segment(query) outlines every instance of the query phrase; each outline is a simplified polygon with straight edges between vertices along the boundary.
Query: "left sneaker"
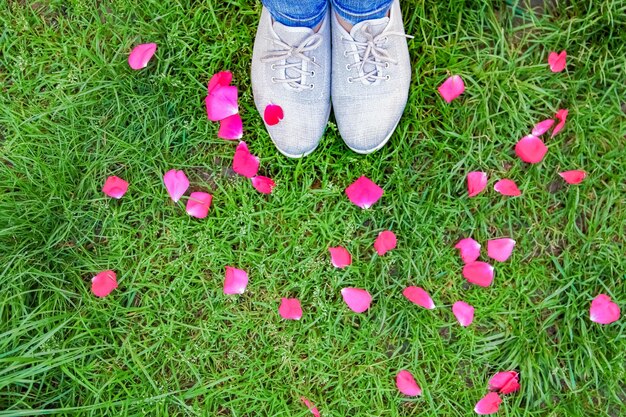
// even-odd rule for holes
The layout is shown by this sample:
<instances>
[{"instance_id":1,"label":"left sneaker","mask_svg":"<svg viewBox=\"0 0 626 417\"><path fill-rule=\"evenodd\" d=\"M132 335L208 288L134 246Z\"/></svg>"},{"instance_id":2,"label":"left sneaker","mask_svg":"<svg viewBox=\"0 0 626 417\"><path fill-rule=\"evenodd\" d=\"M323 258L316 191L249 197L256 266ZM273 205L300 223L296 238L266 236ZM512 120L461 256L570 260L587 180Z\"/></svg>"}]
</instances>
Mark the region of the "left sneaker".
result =
<instances>
[{"instance_id":1,"label":"left sneaker","mask_svg":"<svg viewBox=\"0 0 626 417\"><path fill-rule=\"evenodd\" d=\"M383 147L392 135L401 117L406 105L411 79L411 64L403 24L399 0L394 0L388 17L360 22L354 26L349 34L339 23L336 13L332 12L332 68L331 97L338 128L345 143L352 150L361 154L371 153Z\"/></svg>"}]
</instances>

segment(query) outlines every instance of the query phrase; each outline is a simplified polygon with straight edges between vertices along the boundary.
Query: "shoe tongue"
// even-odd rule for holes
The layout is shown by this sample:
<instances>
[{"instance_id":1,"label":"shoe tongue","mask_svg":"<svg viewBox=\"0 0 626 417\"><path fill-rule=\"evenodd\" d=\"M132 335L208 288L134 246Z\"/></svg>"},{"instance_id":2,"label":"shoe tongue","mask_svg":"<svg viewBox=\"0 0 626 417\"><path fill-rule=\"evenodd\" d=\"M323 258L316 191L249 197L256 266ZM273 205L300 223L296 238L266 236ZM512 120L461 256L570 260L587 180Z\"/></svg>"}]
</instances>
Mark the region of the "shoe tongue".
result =
<instances>
[{"instance_id":1,"label":"shoe tongue","mask_svg":"<svg viewBox=\"0 0 626 417\"><path fill-rule=\"evenodd\" d=\"M284 25L278 22L274 22L273 27L274 31L281 41L291 46L295 47L299 46L310 36L315 33L312 28L300 27L292 27ZM296 71L292 68L288 68L286 71L286 77L294 79L300 78L301 74ZM286 64L299 63L302 61L301 60L293 57L286 60Z\"/></svg>"},{"instance_id":2,"label":"shoe tongue","mask_svg":"<svg viewBox=\"0 0 626 417\"><path fill-rule=\"evenodd\" d=\"M365 34L366 31L368 33L373 37L380 35L385 29L388 25L389 21L389 17L385 17L377 19L364 21L354 25L350 33L351 37L355 40L359 42L365 42L369 39Z\"/></svg>"}]
</instances>

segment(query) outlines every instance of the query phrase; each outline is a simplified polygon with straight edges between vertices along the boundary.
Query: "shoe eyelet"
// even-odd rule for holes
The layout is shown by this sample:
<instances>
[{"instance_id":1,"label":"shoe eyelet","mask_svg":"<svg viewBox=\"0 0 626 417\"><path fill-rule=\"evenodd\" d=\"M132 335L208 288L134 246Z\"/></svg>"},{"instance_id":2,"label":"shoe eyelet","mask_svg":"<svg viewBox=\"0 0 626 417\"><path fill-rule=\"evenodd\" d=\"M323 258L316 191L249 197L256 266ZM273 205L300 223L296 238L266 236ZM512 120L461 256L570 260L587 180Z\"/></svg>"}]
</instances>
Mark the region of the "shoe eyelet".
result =
<instances>
[{"instance_id":1,"label":"shoe eyelet","mask_svg":"<svg viewBox=\"0 0 626 417\"><path fill-rule=\"evenodd\" d=\"M272 77L271 80L272 83L276 83L277 82L275 77Z\"/></svg>"},{"instance_id":2,"label":"shoe eyelet","mask_svg":"<svg viewBox=\"0 0 626 417\"><path fill-rule=\"evenodd\" d=\"M314 72L316 71L311 71L310 74L311 77L314 77L316 73Z\"/></svg>"},{"instance_id":3,"label":"shoe eyelet","mask_svg":"<svg viewBox=\"0 0 626 417\"><path fill-rule=\"evenodd\" d=\"M352 84L353 83L353 79L352 77L348 77L347 79L348 83Z\"/></svg>"},{"instance_id":4,"label":"shoe eyelet","mask_svg":"<svg viewBox=\"0 0 626 417\"><path fill-rule=\"evenodd\" d=\"M343 54L344 58L345 57L349 56L347 55L347 51L344 51Z\"/></svg>"},{"instance_id":5,"label":"shoe eyelet","mask_svg":"<svg viewBox=\"0 0 626 417\"><path fill-rule=\"evenodd\" d=\"M349 64L346 65L346 70L351 71L351 65Z\"/></svg>"},{"instance_id":6,"label":"shoe eyelet","mask_svg":"<svg viewBox=\"0 0 626 417\"><path fill-rule=\"evenodd\" d=\"M315 56L313 56L312 55L311 60L314 64L316 61L316 60Z\"/></svg>"},{"instance_id":7,"label":"shoe eyelet","mask_svg":"<svg viewBox=\"0 0 626 417\"><path fill-rule=\"evenodd\" d=\"M312 91L314 88L314 84L310 84L309 87Z\"/></svg>"},{"instance_id":8,"label":"shoe eyelet","mask_svg":"<svg viewBox=\"0 0 626 417\"><path fill-rule=\"evenodd\" d=\"M272 69L270 70L276 70L275 64L271 64L270 68Z\"/></svg>"},{"instance_id":9,"label":"shoe eyelet","mask_svg":"<svg viewBox=\"0 0 626 417\"><path fill-rule=\"evenodd\" d=\"M385 68L389 68L390 66L388 62L385 63Z\"/></svg>"},{"instance_id":10,"label":"shoe eyelet","mask_svg":"<svg viewBox=\"0 0 626 417\"><path fill-rule=\"evenodd\" d=\"M390 80L391 76L390 78L390 75L386 75L385 80Z\"/></svg>"}]
</instances>

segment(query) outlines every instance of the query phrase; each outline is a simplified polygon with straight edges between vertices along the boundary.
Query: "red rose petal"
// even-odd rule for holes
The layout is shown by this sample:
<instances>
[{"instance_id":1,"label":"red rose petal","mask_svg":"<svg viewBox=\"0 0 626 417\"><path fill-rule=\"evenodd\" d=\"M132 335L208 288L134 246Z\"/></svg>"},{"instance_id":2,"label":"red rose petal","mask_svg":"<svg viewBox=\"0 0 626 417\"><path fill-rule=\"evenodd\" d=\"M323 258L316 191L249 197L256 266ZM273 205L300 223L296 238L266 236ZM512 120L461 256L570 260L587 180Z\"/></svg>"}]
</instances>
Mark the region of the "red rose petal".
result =
<instances>
[{"instance_id":1,"label":"red rose petal","mask_svg":"<svg viewBox=\"0 0 626 417\"><path fill-rule=\"evenodd\" d=\"M370 207L382 197L384 190L366 177L362 176L353 183L353 184L346 188L345 192L350 201L361 208L366 209Z\"/></svg>"},{"instance_id":2,"label":"red rose petal","mask_svg":"<svg viewBox=\"0 0 626 417\"><path fill-rule=\"evenodd\" d=\"M458 242L454 247L459 250L462 259L464 263L468 263L476 261L479 258L480 254L481 245L472 238L464 238Z\"/></svg>"},{"instance_id":3,"label":"red rose petal","mask_svg":"<svg viewBox=\"0 0 626 417\"><path fill-rule=\"evenodd\" d=\"M238 103L238 88L235 86L218 86L220 85L214 87L210 94L207 95L205 102L208 119L212 121L220 121L239 112Z\"/></svg>"},{"instance_id":4,"label":"red rose petal","mask_svg":"<svg viewBox=\"0 0 626 417\"><path fill-rule=\"evenodd\" d=\"M555 120L551 119L546 119L536 124L533 129L531 134L534 136L540 136L542 135L553 126Z\"/></svg>"},{"instance_id":5,"label":"red rose petal","mask_svg":"<svg viewBox=\"0 0 626 417\"><path fill-rule=\"evenodd\" d=\"M282 318L290 320L299 320L302 316L302 310L301 305L299 300L295 298L281 298L281 303L279 307L279 313Z\"/></svg>"},{"instance_id":6,"label":"red rose petal","mask_svg":"<svg viewBox=\"0 0 626 417\"><path fill-rule=\"evenodd\" d=\"M379 256L384 256L387 252L396 248L397 242L396 236L393 232L389 231L382 231L378 236L374 244L374 248L375 248Z\"/></svg>"},{"instance_id":7,"label":"red rose petal","mask_svg":"<svg viewBox=\"0 0 626 417\"><path fill-rule=\"evenodd\" d=\"M361 313L369 309L372 299L370 294L365 290L357 288L345 288L340 291L345 302L351 310L357 313Z\"/></svg>"},{"instance_id":8,"label":"red rose petal","mask_svg":"<svg viewBox=\"0 0 626 417\"><path fill-rule=\"evenodd\" d=\"M593 299L590 309L590 320L600 324L609 324L617 321L620 317L621 312L619 306L611 300L609 296L604 294L600 294Z\"/></svg>"},{"instance_id":9,"label":"red rose petal","mask_svg":"<svg viewBox=\"0 0 626 417\"><path fill-rule=\"evenodd\" d=\"M208 213L212 200L212 195L204 192L194 192L191 193L186 205L186 211L190 216L202 219L203 218L207 217Z\"/></svg>"},{"instance_id":10,"label":"red rose petal","mask_svg":"<svg viewBox=\"0 0 626 417\"><path fill-rule=\"evenodd\" d=\"M458 301L453 304L452 309L453 313L461 325L461 326L466 327L470 325L473 322L475 309L467 303L462 301Z\"/></svg>"},{"instance_id":11,"label":"red rose petal","mask_svg":"<svg viewBox=\"0 0 626 417\"><path fill-rule=\"evenodd\" d=\"M225 279L223 289L224 294L242 294L244 293L248 283L248 274L243 270L228 266L226 267Z\"/></svg>"},{"instance_id":12,"label":"red rose petal","mask_svg":"<svg viewBox=\"0 0 626 417\"><path fill-rule=\"evenodd\" d=\"M551 138L555 136L563 129L567 119L568 114L568 110L566 109L562 109L558 110L555 116L559 121L559 123L555 126L551 135Z\"/></svg>"},{"instance_id":13,"label":"red rose petal","mask_svg":"<svg viewBox=\"0 0 626 417\"><path fill-rule=\"evenodd\" d=\"M218 132L218 138L229 140L237 140L242 138L243 134L243 125L242 120L239 114L235 114L220 121L220 126Z\"/></svg>"},{"instance_id":14,"label":"red rose petal","mask_svg":"<svg viewBox=\"0 0 626 417\"><path fill-rule=\"evenodd\" d=\"M484 287L488 287L492 283L494 276L494 267L484 262L473 262L465 265L463 269L463 275L467 280L468 282Z\"/></svg>"},{"instance_id":15,"label":"red rose petal","mask_svg":"<svg viewBox=\"0 0 626 417\"><path fill-rule=\"evenodd\" d=\"M247 146L245 142L240 142L236 149L233 160L233 170L237 173L248 178L252 178L257 175L258 169L259 171L260 162L259 158L255 156L250 153Z\"/></svg>"},{"instance_id":16,"label":"red rose petal","mask_svg":"<svg viewBox=\"0 0 626 417\"><path fill-rule=\"evenodd\" d=\"M487 246L488 256L491 258L500 262L505 262L511 255L516 243L515 240L508 238L502 238L498 239L493 239L488 241Z\"/></svg>"},{"instance_id":17,"label":"red rose petal","mask_svg":"<svg viewBox=\"0 0 626 417\"><path fill-rule=\"evenodd\" d=\"M486 172L470 172L467 176L467 183L468 193L469 197L473 197L477 195L485 189L487 185L488 178Z\"/></svg>"},{"instance_id":18,"label":"red rose petal","mask_svg":"<svg viewBox=\"0 0 626 417\"><path fill-rule=\"evenodd\" d=\"M304 397L301 397L301 400L305 406L309 409L314 416L315 417L320 417L320 413L317 408L313 405L311 401Z\"/></svg>"},{"instance_id":19,"label":"red rose petal","mask_svg":"<svg viewBox=\"0 0 626 417\"><path fill-rule=\"evenodd\" d=\"M129 184L124 180L116 176L109 176L106 181L102 189L103 193L112 198L119 199L127 192Z\"/></svg>"},{"instance_id":20,"label":"red rose petal","mask_svg":"<svg viewBox=\"0 0 626 417\"><path fill-rule=\"evenodd\" d=\"M254 176L251 180L253 187L259 192L265 194L271 194L271 193L276 185L274 181L268 177L262 176Z\"/></svg>"},{"instance_id":21,"label":"red rose petal","mask_svg":"<svg viewBox=\"0 0 626 417\"><path fill-rule=\"evenodd\" d=\"M580 184L586 177L586 172L581 170L570 170L572 171L567 171L559 173L559 177L560 176L569 184Z\"/></svg>"},{"instance_id":22,"label":"red rose petal","mask_svg":"<svg viewBox=\"0 0 626 417\"><path fill-rule=\"evenodd\" d=\"M266 105L264 112L264 119L265 123L269 126L273 126L279 123L284 117L284 112L281 106L273 104Z\"/></svg>"},{"instance_id":23,"label":"red rose petal","mask_svg":"<svg viewBox=\"0 0 626 417\"><path fill-rule=\"evenodd\" d=\"M445 81L439 88L438 86L438 91L445 101L449 103L462 94L465 90L465 85L462 79L459 75L454 75L445 80Z\"/></svg>"},{"instance_id":24,"label":"red rose petal","mask_svg":"<svg viewBox=\"0 0 626 417\"><path fill-rule=\"evenodd\" d=\"M107 270L99 273L95 276L92 279L91 289L94 295L98 297L105 297L118 287L116 276L115 272L111 270Z\"/></svg>"},{"instance_id":25,"label":"red rose petal","mask_svg":"<svg viewBox=\"0 0 626 417\"><path fill-rule=\"evenodd\" d=\"M411 286L403 290L403 295L410 301L422 307L430 310L435 308L435 304L429 294L423 289L419 287Z\"/></svg>"},{"instance_id":26,"label":"red rose petal","mask_svg":"<svg viewBox=\"0 0 626 417\"><path fill-rule=\"evenodd\" d=\"M339 246L337 247L330 247L329 250L331 257L331 264L337 268L344 268L350 265L352 261L351 254L344 248Z\"/></svg>"},{"instance_id":27,"label":"red rose petal","mask_svg":"<svg viewBox=\"0 0 626 417\"><path fill-rule=\"evenodd\" d=\"M541 139L532 135L528 135L518 141L515 147L515 152L520 159L525 162L534 164L542 161L548 149Z\"/></svg>"},{"instance_id":28,"label":"red rose petal","mask_svg":"<svg viewBox=\"0 0 626 417\"><path fill-rule=\"evenodd\" d=\"M229 86L232 81L233 75L230 71L221 71L212 76L208 84L207 94L211 94L217 87Z\"/></svg>"},{"instance_id":29,"label":"red rose petal","mask_svg":"<svg viewBox=\"0 0 626 417\"><path fill-rule=\"evenodd\" d=\"M518 373L514 371L507 371L496 373L489 381L489 390L494 391L498 391L502 394L507 394L516 391L520 388L518 381Z\"/></svg>"},{"instance_id":30,"label":"red rose petal","mask_svg":"<svg viewBox=\"0 0 626 417\"><path fill-rule=\"evenodd\" d=\"M566 66L566 62L567 54L565 50L561 51L563 52L558 53L554 52L550 52L548 59L549 66L551 71L556 73L564 70Z\"/></svg>"},{"instance_id":31,"label":"red rose petal","mask_svg":"<svg viewBox=\"0 0 626 417\"><path fill-rule=\"evenodd\" d=\"M494 392L490 392L479 401L476 405L474 410L477 414L482 415L486 415L493 414L497 412L502 401L502 400L498 394Z\"/></svg>"},{"instance_id":32,"label":"red rose petal","mask_svg":"<svg viewBox=\"0 0 626 417\"><path fill-rule=\"evenodd\" d=\"M401 370L396 377L396 385L399 391L403 394L409 396L418 396L422 394L422 390L421 389L410 372L405 370Z\"/></svg>"},{"instance_id":33,"label":"red rose petal","mask_svg":"<svg viewBox=\"0 0 626 417\"><path fill-rule=\"evenodd\" d=\"M164 175L163 180L169 195L174 202L178 202L189 186L189 182L185 174L182 170L170 170Z\"/></svg>"},{"instance_id":34,"label":"red rose petal","mask_svg":"<svg viewBox=\"0 0 626 417\"><path fill-rule=\"evenodd\" d=\"M521 195L521 192L517 186L514 181L507 179L502 179L497 182L494 186L494 190L505 196L517 196Z\"/></svg>"},{"instance_id":35,"label":"red rose petal","mask_svg":"<svg viewBox=\"0 0 626 417\"><path fill-rule=\"evenodd\" d=\"M156 52L157 46L155 43L147 43L138 45L133 49L129 55L128 60L128 64L132 69L137 70L145 68L150 60Z\"/></svg>"}]
</instances>

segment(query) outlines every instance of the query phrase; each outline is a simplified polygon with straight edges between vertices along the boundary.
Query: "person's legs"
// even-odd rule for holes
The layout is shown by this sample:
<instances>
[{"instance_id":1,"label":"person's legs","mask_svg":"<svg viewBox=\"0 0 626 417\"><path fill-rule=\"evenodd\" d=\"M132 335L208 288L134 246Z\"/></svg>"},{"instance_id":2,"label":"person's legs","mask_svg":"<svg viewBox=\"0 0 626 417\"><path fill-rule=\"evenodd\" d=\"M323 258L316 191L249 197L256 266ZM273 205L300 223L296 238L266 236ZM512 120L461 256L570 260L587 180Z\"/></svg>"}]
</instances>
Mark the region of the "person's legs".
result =
<instances>
[{"instance_id":1,"label":"person's legs","mask_svg":"<svg viewBox=\"0 0 626 417\"><path fill-rule=\"evenodd\" d=\"M331 0L335 11L341 18L351 25L354 25L363 21L377 19L386 17L394 0Z\"/></svg>"},{"instance_id":2,"label":"person's legs","mask_svg":"<svg viewBox=\"0 0 626 417\"><path fill-rule=\"evenodd\" d=\"M326 13L328 5L327 0L262 0L263 4L267 8L274 19L284 25L292 27L303 27L314 28L320 24Z\"/></svg>"}]
</instances>

